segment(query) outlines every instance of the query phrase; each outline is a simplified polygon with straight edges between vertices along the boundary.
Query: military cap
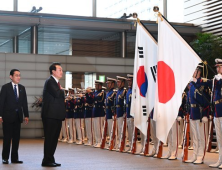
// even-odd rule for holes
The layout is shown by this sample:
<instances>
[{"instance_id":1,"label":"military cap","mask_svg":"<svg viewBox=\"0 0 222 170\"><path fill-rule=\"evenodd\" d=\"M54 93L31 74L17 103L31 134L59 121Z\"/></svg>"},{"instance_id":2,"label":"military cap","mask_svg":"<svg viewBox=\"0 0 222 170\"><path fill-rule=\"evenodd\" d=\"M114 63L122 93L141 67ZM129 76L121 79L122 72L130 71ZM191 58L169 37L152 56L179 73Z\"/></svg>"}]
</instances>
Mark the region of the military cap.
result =
<instances>
[{"instance_id":1,"label":"military cap","mask_svg":"<svg viewBox=\"0 0 222 170\"><path fill-rule=\"evenodd\" d=\"M220 66L222 66L222 59L217 58L216 60L215 58L215 63L216 63L215 67Z\"/></svg>"},{"instance_id":2,"label":"military cap","mask_svg":"<svg viewBox=\"0 0 222 170\"><path fill-rule=\"evenodd\" d=\"M127 80L132 80L133 79L133 75L127 74Z\"/></svg>"},{"instance_id":3,"label":"military cap","mask_svg":"<svg viewBox=\"0 0 222 170\"><path fill-rule=\"evenodd\" d=\"M95 84L101 84L101 85L105 82L103 82L99 80L95 80Z\"/></svg>"},{"instance_id":4,"label":"military cap","mask_svg":"<svg viewBox=\"0 0 222 170\"><path fill-rule=\"evenodd\" d=\"M108 77L107 78L107 82L105 83L112 82L116 82L116 79Z\"/></svg>"},{"instance_id":5,"label":"military cap","mask_svg":"<svg viewBox=\"0 0 222 170\"><path fill-rule=\"evenodd\" d=\"M68 91L74 91L74 88L68 88Z\"/></svg>"},{"instance_id":6,"label":"military cap","mask_svg":"<svg viewBox=\"0 0 222 170\"><path fill-rule=\"evenodd\" d=\"M92 87L87 87L86 90L92 90Z\"/></svg>"},{"instance_id":7,"label":"military cap","mask_svg":"<svg viewBox=\"0 0 222 170\"><path fill-rule=\"evenodd\" d=\"M120 80L124 81L128 79L127 78L119 76L115 76L117 77L117 81Z\"/></svg>"},{"instance_id":8,"label":"military cap","mask_svg":"<svg viewBox=\"0 0 222 170\"><path fill-rule=\"evenodd\" d=\"M204 69L203 63L199 63L196 69L197 70L203 70L203 67Z\"/></svg>"}]
</instances>

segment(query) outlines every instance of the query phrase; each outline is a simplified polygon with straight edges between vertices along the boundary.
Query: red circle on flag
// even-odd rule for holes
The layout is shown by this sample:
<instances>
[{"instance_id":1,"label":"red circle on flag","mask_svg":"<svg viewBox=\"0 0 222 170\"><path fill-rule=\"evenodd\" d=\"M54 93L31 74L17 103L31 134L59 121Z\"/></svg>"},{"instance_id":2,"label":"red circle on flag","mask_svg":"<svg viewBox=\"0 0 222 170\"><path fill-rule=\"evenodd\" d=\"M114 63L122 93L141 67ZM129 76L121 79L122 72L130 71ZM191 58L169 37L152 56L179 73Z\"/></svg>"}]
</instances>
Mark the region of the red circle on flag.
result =
<instances>
[{"instance_id":1,"label":"red circle on flag","mask_svg":"<svg viewBox=\"0 0 222 170\"><path fill-rule=\"evenodd\" d=\"M157 73L158 83L158 92L159 102L164 104L168 102L173 96L175 92L175 79L173 70L163 61L159 61L157 65L157 69L158 69Z\"/></svg>"}]
</instances>

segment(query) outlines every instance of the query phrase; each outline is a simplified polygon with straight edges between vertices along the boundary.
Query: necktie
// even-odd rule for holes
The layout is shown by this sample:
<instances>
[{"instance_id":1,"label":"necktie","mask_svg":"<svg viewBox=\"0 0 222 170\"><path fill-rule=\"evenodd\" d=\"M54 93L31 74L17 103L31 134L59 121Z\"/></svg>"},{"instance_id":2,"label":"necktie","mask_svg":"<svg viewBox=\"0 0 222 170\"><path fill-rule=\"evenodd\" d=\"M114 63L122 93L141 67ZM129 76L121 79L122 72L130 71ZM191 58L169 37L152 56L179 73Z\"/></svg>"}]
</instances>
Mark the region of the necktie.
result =
<instances>
[{"instance_id":1,"label":"necktie","mask_svg":"<svg viewBox=\"0 0 222 170\"><path fill-rule=\"evenodd\" d=\"M14 87L14 92L16 99L16 101L18 101L17 88L15 84Z\"/></svg>"},{"instance_id":2,"label":"necktie","mask_svg":"<svg viewBox=\"0 0 222 170\"><path fill-rule=\"evenodd\" d=\"M59 88L61 88L59 81L58 84Z\"/></svg>"}]
</instances>

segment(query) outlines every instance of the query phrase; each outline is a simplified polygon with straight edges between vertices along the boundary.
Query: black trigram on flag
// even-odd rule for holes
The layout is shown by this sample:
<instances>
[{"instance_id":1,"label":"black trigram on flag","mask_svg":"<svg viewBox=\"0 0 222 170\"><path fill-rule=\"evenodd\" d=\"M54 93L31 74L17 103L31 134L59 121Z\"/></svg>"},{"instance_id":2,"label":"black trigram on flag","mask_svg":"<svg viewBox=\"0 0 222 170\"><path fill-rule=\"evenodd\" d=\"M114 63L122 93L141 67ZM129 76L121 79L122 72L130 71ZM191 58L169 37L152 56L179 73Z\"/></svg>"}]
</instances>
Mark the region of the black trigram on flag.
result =
<instances>
[{"instance_id":1,"label":"black trigram on flag","mask_svg":"<svg viewBox=\"0 0 222 170\"><path fill-rule=\"evenodd\" d=\"M146 107L145 105L142 106L143 116L147 116L147 112Z\"/></svg>"},{"instance_id":2,"label":"black trigram on flag","mask_svg":"<svg viewBox=\"0 0 222 170\"><path fill-rule=\"evenodd\" d=\"M150 67L153 78L156 83L156 79L157 69L157 65L155 66Z\"/></svg>"},{"instance_id":3,"label":"black trigram on flag","mask_svg":"<svg viewBox=\"0 0 222 170\"><path fill-rule=\"evenodd\" d=\"M140 58L144 58L143 53L143 47L138 47L139 57Z\"/></svg>"}]
</instances>

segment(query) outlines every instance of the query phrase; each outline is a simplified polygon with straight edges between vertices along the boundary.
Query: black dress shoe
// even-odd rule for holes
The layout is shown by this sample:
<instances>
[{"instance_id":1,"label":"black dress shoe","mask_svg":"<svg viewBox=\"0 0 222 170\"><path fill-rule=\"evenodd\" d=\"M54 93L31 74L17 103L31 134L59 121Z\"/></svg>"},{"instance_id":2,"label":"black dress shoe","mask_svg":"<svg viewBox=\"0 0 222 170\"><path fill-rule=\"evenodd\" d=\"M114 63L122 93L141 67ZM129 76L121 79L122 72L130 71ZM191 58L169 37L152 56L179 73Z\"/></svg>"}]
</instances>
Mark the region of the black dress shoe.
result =
<instances>
[{"instance_id":1,"label":"black dress shoe","mask_svg":"<svg viewBox=\"0 0 222 170\"><path fill-rule=\"evenodd\" d=\"M54 163L42 163L42 166L45 167L55 167L58 166Z\"/></svg>"},{"instance_id":2,"label":"black dress shoe","mask_svg":"<svg viewBox=\"0 0 222 170\"><path fill-rule=\"evenodd\" d=\"M2 162L4 164L9 164L8 160L3 159Z\"/></svg>"},{"instance_id":3,"label":"black dress shoe","mask_svg":"<svg viewBox=\"0 0 222 170\"><path fill-rule=\"evenodd\" d=\"M11 161L11 163L14 163L23 164L23 161L15 160L17 161Z\"/></svg>"},{"instance_id":4,"label":"black dress shoe","mask_svg":"<svg viewBox=\"0 0 222 170\"><path fill-rule=\"evenodd\" d=\"M56 163L55 161L56 166L61 166L61 164L60 163Z\"/></svg>"}]
</instances>

